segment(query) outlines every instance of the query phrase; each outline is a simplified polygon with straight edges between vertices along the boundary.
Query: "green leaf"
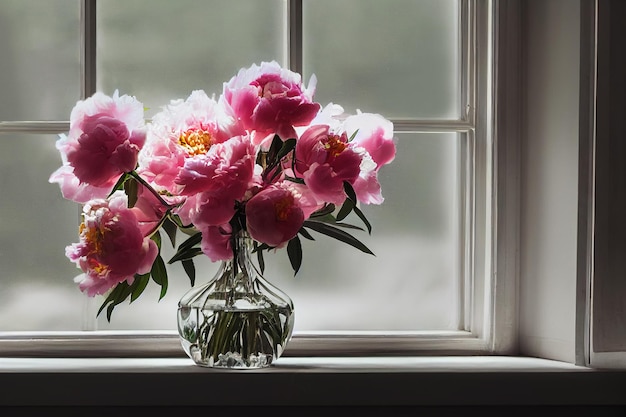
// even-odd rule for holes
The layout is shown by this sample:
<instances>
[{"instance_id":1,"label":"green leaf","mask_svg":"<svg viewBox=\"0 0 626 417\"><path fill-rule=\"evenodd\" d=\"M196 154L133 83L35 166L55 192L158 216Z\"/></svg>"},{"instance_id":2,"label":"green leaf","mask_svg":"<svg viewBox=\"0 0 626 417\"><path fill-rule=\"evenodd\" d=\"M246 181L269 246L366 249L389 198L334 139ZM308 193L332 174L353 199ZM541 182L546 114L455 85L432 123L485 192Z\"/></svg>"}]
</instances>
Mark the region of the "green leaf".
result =
<instances>
[{"instance_id":1,"label":"green leaf","mask_svg":"<svg viewBox=\"0 0 626 417\"><path fill-rule=\"evenodd\" d=\"M117 284L115 287L108 295L98 311L97 316L99 315L106 305L107 304L111 302L116 302L125 290L125 288L129 286L128 285L125 280L122 282Z\"/></svg>"},{"instance_id":2,"label":"green leaf","mask_svg":"<svg viewBox=\"0 0 626 417\"><path fill-rule=\"evenodd\" d=\"M296 147L297 140L294 137L283 142L282 146L278 152L276 159L278 162Z\"/></svg>"},{"instance_id":3,"label":"green leaf","mask_svg":"<svg viewBox=\"0 0 626 417\"><path fill-rule=\"evenodd\" d=\"M176 243L176 235L178 228L178 226L171 220L169 216L167 217L166 217L162 224L162 228L164 229L168 236L172 245L172 247L175 247Z\"/></svg>"},{"instance_id":4,"label":"green leaf","mask_svg":"<svg viewBox=\"0 0 626 417\"><path fill-rule=\"evenodd\" d=\"M294 271L295 276L299 270L301 266L302 260L302 249L300 240L297 235L289 241L287 247L287 251L290 262L292 267Z\"/></svg>"},{"instance_id":5,"label":"green leaf","mask_svg":"<svg viewBox=\"0 0 626 417\"><path fill-rule=\"evenodd\" d=\"M193 235L180 244L178 248L179 251L182 250L190 248L200 243L202 239L202 235L201 232L198 232Z\"/></svg>"},{"instance_id":6,"label":"green leaf","mask_svg":"<svg viewBox=\"0 0 626 417\"><path fill-rule=\"evenodd\" d=\"M192 225L188 226L178 226L179 230L188 236L193 236L200 232Z\"/></svg>"},{"instance_id":7,"label":"green leaf","mask_svg":"<svg viewBox=\"0 0 626 417\"><path fill-rule=\"evenodd\" d=\"M111 297L112 293L110 293L105 299L101 305L96 315L97 318L106 306L112 299Z\"/></svg>"},{"instance_id":8,"label":"green leaf","mask_svg":"<svg viewBox=\"0 0 626 417\"><path fill-rule=\"evenodd\" d=\"M312 220L313 221L330 224L334 226L358 230L364 230L364 229L358 226L342 222L337 222L337 220L334 216L330 214L326 214L325 216L321 217L317 217Z\"/></svg>"},{"instance_id":9,"label":"green leaf","mask_svg":"<svg viewBox=\"0 0 626 417\"><path fill-rule=\"evenodd\" d=\"M137 201L138 197L138 188L139 186L137 180L131 176L128 176L128 180L124 182L124 190L128 197L128 207L130 208L134 207Z\"/></svg>"},{"instance_id":10,"label":"green leaf","mask_svg":"<svg viewBox=\"0 0 626 417\"><path fill-rule=\"evenodd\" d=\"M269 149L267 153L267 158L271 161L275 160L280 149L283 145L283 143L281 139L278 135L275 135L273 139Z\"/></svg>"},{"instance_id":11,"label":"green leaf","mask_svg":"<svg viewBox=\"0 0 626 417\"><path fill-rule=\"evenodd\" d=\"M300 184L305 184L305 183L304 179L300 178L293 177L285 175L284 179L288 181Z\"/></svg>"},{"instance_id":12,"label":"green leaf","mask_svg":"<svg viewBox=\"0 0 626 417\"><path fill-rule=\"evenodd\" d=\"M150 273L154 282L161 286L161 291L159 299L160 300L164 297L167 291L168 287L168 279L167 270L164 262L161 256L158 255L153 264Z\"/></svg>"},{"instance_id":13,"label":"green leaf","mask_svg":"<svg viewBox=\"0 0 626 417\"><path fill-rule=\"evenodd\" d=\"M255 253L257 253L257 259L259 266L261 274L263 274L265 269L265 263L262 250L259 250Z\"/></svg>"},{"instance_id":14,"label":"green leaf","mask_svg":"<svg viewBox=\"0 0 626 417\"><path fill-rule=\"evenodd\" d=\"M355 230L359 230L363 231L364 230L362 227L354 225L348 223L340 222L335 222L337 223L332 223L334 226L351 229Z\"/></svg>"},{"instance_id":15,"label":"green leaf","mask_svg":"<svg viewBox=\"0 0 626 417\"><path fill-rule=\"evenodd\" d=\"M336 223L336 218L331 214L327 214L323 216L319 216L315 217L313 221L323 222L325 223L329 223L333 224Z\"/></svg>"},{"instance_id":16,"label":"green leaf","mask_svg":"<svg viewBox=\"0 0 626 417\"><path fill-rule=\"evenodd\" d=\"M142 275L136 275L133 283L131 286L132 290L130 303L134 301L142 294L146 287L150 279L150 275L151 274L147 273Z\"/></svg>"},{"instance_id":17,"label":"green leaf","mask_svg":"<svg viewBox=\"0 0 626 417\"><path fill-rule=\"evenodd\" d=\"M275 248L269 245L265 243L261 243L260 245L256 244L258 245L254 246L252 253L256 253L254 252L271 249Z\"/></svg>"},{"instance_id":18,"label":"green leaf","mask_svg":"<svg viewBox=\"0 0 626 417\"><path fill-rule=\"evenodd\" d=\"M125 280L122 283L118 284L120 290L115 299L109 306L107 309L107 320L110 322L111 315L115 307L116 306L126 300L130 296L132 291L130 287Z\"/></svg>"},{"instance_id":19,"label":"green leaf","mask_svg":"<svg viewBox=\"0 0 626 417\"><path fill-rule=\"evenodd\" d=\"M193 247L192 248L185 249L187 250L177 252L169 261L168 259L168 264L172 264L175 262L185 260L189 260L196 256L200 255L203 253L201 248Z\"/></svg>"},{"instance_id":20,"label":"green leaf","mask_svg":"<svg viewBox=\"0 0 626 417\"><path fill-rule=\"evenodd\" d=\"M259 151L257 154L256 161L255 159L255 164L260 166L263 167L264 165L264 160L266 157L267 153L263 151Z\"/></svg>"},{"instance_id":21,"label":"green leaf","mask_svg":"<svg viewBox=\"0 0 626 417\"><path fill-rule=\"evenodd\" d=\"M316 241L315 240L311 234L305 229L302 226L298 232L299 233L304 237L309 240L314 241Z\"/></svg>"},{"instance_id":22,"label":"green leaf","mask_svg":"<svg viewBox=\"0 0 626 417\"><path fill-rule=\"evenodd\" d=\"M351 184L344 180L344 189L346 193L348 198L342 207L339 214L337 214L337 220L343 220L350 212L345 213L343 209L347 210L346 204L351 205L347 202L351 200L352 204L350 210L355 212L357 215L363 222L367 229L369 234L371 235L372 227L370 223L367 219L363 212L358 208L357 203L357 199L356 194ZM340 214L344 216L342 218Z\"/></svg>"},{"instance_id":23,"label":"green leaf","mask_svg":"<svg viewBox=\"0 0 626 417\"><path fill-rule=\"evenodd\" d=\"M183 267L188 277L189 277L192 288L195 284L196 273L194 261L191 259L185 259L181 261Z\"/></svg>"},{"instance_id":24,"label":"green leaf","mask_svg":"<svg viewBox=\"0 0 626 417\"><path fill-rule=\"evenodd\" d=\"M185 225L182 222L179 216L175 214L170 213L168 217L180 230L189 235L193 235L198 232L195 228L193 224Z\"/></svg>"},{"instance_id":25,"label":"green leaf","mask_svg":"<svg viewBox=\"0 0 626 417\"><path fill-rule=\"evenodd\" d=\"M156 244L160 252L162 242L160 233L157 229L157 231L155 231L151 237L151 238Z\"/></svg>"},{"instance_id":26,"label":"green leaf","mask_svg":"<svg viewBox=\"0 0 626 417\"><path fill-rule=\"evenodd\" d=\"M275 156L271 149L274 145L274 141L272 144L268 153L268 157L267 166L264 172L269 172L275 167L277 167L282 159L292 151L295 147L297 142L295 138L291 138L281 143L281 146L275 154ZM274 139L276 141L276 135ZM276 176L276 172L274 176Z\"/></svg>"},{"instance_id":27,"label":"green leaf","mask_svg":"<svg viewBox=\"0 0 626 417\"><path fill-rule=\"evenodd\" d=\"M369 234L371 235L372 229L372 227L370 223L363 212L356 206L354 206L353 209L354 211L357 215L363 222L365 225L367 229Z\"/></svg>"},{"instance_id":28,"label":"green leaf","mask_svg":"<svg viewBox=\"0 0 626 417\"><path fill-rule=\"evenodd\" d=\"M350 245L366 253L374 255L374 253L361 242L348 233L338 228L332 226L326 223L319 222L315 221L308 220L304 222L303 226L311 229L323 234L341 241Z\"/></svg>"},{"instance_id":29,"label":"green leaf","mask_svg":"<svg viewBox=\"0 0 626 417\"><path fill-rule=\"evenodd\" d=\"M198 254L194 246L200 243L202 239L202 235L201 232L198 232L193 235L180 244L177 251L168 262L168 264L184 259L190 259Z\"/></svg>"},{"instance_id":30,"label":"green leaf","mask_svg":"<svg viewBox=\"0 0 626 417\"><path fill-rule=\"evenodd\" d=\"M334 204L326 204L325 206L311 214L310 217L323 217L332 214L335 210L336 208Z\"/></svg>"},{"instance_id":31,"label":"green leaf","mask_svg":"<svg viewBox=\"0 0 626 417\"><path fill-rule=\"evenodd\" d=\"M282 171L282 166L277 164L272 163L268 165L262 174L262 178L267 182L271 183L272 182L282 174L283 170Z\"/></svg>"},{"instance_id":32,"label":"green leaf","mask_svg":"<svg viewBox=\"0 0 626 417\"><path fill-rule=\"evenodd\" d=\"M114 307L118 304L112 304L108 306L106 315L107 317L107 321L110 323L113 310L114 310Z\"/></svg>"},{"instance_id":33,"label":"green leaf","mask_svg":"<svg viewBox=\"0 0 626 417\"><path fill-rule=\"evenodd\" d=\"M110 197L115 191L123 189L123 186L125 182L129 177L129 173L123 173L125 174L121 175L116 183L113 187L111 191L108 196Z\"/></svg>"},{"instance_id":34,"label":"green leaf","mask_svg":"<svg viewBox=\"0 0 626 417\"><path fill-rule=\"evenodd\" d=\"M97 312L96 316L97 318L104 308L109 304L110 304L107 308L107 319L109 323L111 316L115 306L119 304L128 298L132 291L126 280L116 285L116 286L109 294Z\"/></svg>"},{"instance_id":35,"label":"green leaf","mask_svg":"<svg viewBox=\"0 0 626 417\"><path fill-rule=\"evenodd\" d=\"M355 206L355 205L354 201L348 198L347 197L343 204L336 216L336 220L340 221L344 219L348 216Z\"/></svg>"},{"instance_id":36,"label":"green leaf","mask_svg":"<svg viewBox=\"0 0 626 417\"><path fill-rule=\"evenodd\" d=\"M357 134L359 130L358 128L350 137L348 140L348 143L353 141Z\"/></svg>"},{"instance_id":37,"label":"green leaf","mask_svg":"<svg viewBox=\"0 0 626 417\"><path fill-rule=\"evenodd\" d=\"M344 191L345 191L348 198L352 200L352 201L356 206L357 200L356 194L352 186L349 182L345 181L343 183L344 187Z\"/></svg>"}]
</instances>

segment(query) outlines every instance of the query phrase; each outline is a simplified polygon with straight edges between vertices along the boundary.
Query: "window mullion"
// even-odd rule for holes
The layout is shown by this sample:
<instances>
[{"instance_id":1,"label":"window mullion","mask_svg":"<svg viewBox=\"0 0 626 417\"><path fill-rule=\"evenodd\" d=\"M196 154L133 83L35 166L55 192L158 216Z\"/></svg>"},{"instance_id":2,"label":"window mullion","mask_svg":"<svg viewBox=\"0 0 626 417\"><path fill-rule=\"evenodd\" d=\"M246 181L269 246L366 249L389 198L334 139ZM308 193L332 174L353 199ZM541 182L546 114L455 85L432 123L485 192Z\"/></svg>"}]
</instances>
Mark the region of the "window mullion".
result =
<instances>
[{"instance_id":1,"label":"window mullion","mask_svg":"<svg viewBox=\"0 0 626 417\"><path fill-rule=\"evenodd\" d=\"M475 127L476 121L475 116L476 102L476 56L477 43L476 30L476 16L475 3L471 0L463 0L460 2L459 21L460 28L459 33L459 41L460 71L459 78L461 94L460 93L461 120L465 121Z\"/></svg>"},{"instance_id":2,"label":"window mullion","mask_svg":"<svg viewBox=\"0 0 626 417\"><path fill-rule=\"evenodd\" d=\"M81 38L80 42L81 46L80 56L81 64L81 98L84 99L93 95L96 91L96 0L81 0L81 14L80 18L81 32Z\"/></svg>"},{"instance_id":3,"label":"window mullion","mask_svg":"<svg viewBox=\"0 0 626 417\"><path fill-rule=\"evenodd\" d=\"M24 133L47 134L56 134L68 131L69 129L69 123L61 121L2 121L0 124L0 133Z\"/></svg>"},{"instance_id":4,"label":"window mullion","mask_svg":"<svg viewBox=\"0 0 626 417\"><path fill-rule=\"evenodd\" d=\"M288 34L287 39L287 46L288 66L290 70L302 74L303 66L303 5L302 0L288 0L287 7L287 30Z\"/></svg>"},{"instance_id":5,"label":"window mullion","mask_svg":"<svg viewBox=\"0 0 626 417\"><path fill-rule=\"evenodd\" d=\"M464 120L434 120L418 119L414 120L410 119L397 119L393 118L390 120L394 123L394 132L414 133L429 132L466 132L474 129L474 125Z\"/></svg>"},{"instance_id":6,"label":"window mullion","mask_svg":"<svg viewBox=\"0 0 626 417\"><path fill-rule=\"evenodd\" d=\"M81 99L85 99L93 95L96 91L96 4L96 0L81 0L80 28L81 26L80 41L81 49L80 53L81 71ZM97 330L97 319L95 314L97 307L95 298L85 297L83 304L82 321L82 330Z\"/></svg>"}]
</instances>

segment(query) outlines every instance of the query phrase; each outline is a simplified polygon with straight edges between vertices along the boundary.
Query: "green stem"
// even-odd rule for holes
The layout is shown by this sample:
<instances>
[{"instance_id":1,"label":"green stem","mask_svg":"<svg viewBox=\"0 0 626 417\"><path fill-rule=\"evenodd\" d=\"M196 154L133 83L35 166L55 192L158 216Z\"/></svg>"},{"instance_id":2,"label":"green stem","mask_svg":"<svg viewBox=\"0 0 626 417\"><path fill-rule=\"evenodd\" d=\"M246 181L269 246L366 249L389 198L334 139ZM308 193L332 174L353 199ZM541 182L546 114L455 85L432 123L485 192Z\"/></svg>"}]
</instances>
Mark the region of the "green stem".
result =
<instances>
[{"instance_id":1,"label":"green stem","mask_svg":"<svg viewBox=\"0 0 626 417\"><path fill-rule=\"evenodd\" d=\"M171 213L170 212L171 209L169 207L166 212L161 219L157 224L147 235L149 237L150 237L161 228L161 227L167 218Z\"/></svg>"},{"instance_id":2,"label":"green stem","mask_svg":"<svg viewBox=\"0 0 626 417\"><path fill-rule=\"evenodd\" d=\"M163 205L169 209L167 210L177 207L170 204L162 198L160 194L148 183L134 170L130 171L128 174L149 190L159 201Z\"/></svg>"}]
</instances>

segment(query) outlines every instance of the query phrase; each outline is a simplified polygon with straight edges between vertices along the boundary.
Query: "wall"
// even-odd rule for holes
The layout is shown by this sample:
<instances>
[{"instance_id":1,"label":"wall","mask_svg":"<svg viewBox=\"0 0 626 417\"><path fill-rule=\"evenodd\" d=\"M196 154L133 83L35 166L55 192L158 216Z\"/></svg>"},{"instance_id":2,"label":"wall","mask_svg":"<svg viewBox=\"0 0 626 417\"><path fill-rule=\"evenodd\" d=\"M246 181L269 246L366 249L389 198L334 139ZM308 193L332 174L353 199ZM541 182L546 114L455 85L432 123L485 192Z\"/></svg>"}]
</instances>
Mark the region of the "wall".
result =
<instances>
[{"instance_id":1,"label":"wall","mask_svg":"<svg viewBox=\"0 0 626 417\"><path fill-rule=\"evenodd\" d=\"M618 0L603 0L598 6L597 77L597 96L595 149L596 153L595 182L594 254L591 350L591 362L593 366L626 367L626 281L624 277L626 269L626 218L624 214L626 207L626 143L624 139L624 113L626 109L626 58L624 51L626 3Z\"/></svg>"},{"instance_id":2,"label":"wall","mask_svg":"<svg viewBox=\"0 0 626 417\"><path fill-rule=\"evenodd\" d=\"M575 332L578 181L579 94L580 2L571 0L526 1L523 36L524 52L522 64L525 77L524 130L522 134L521 173L521 234L519 300L520 315L519 328L519 345L521 354L571 362L575 362Z\"/></svg>"}]
</instances>

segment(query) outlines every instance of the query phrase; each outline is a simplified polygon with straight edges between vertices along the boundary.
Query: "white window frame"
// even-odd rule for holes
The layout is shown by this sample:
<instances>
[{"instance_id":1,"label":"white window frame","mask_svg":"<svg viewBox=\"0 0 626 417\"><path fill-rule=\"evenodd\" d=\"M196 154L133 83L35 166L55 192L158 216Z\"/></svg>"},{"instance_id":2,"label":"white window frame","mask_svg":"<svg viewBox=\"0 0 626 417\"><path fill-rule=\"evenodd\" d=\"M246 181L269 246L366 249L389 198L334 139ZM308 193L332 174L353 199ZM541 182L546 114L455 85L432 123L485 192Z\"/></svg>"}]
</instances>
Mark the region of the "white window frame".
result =
<instances>
[{"instance_id":1,"label":"white window frame","mask_svg":"<svg viewBox=\"0 0 626 417\"><path fill-rule=\"evenodd\" d=\"M517 253L519 234L519 107L517 99L519 95L519 3L515 1L481 0L460 0L462 62L466 75L460 81L462 93L462 108L467 109L458 120L427 120L393 119L396 132L457 132L468 137L458 156L460 165L472 172L461 191L465 201L460 214L464 220L462 241L464 248L462 267L464 294L461 298L462 314L459 331L373 332L295 332L284 356L373 355L438 355L515 354L517 347L517 314L516 292L518 265ZM5 332L0 334L0 353L7 356L94 356L94 348L99 356L181 356L182 352L177 334L151 331L82 331L78 332ZM96 91L96 0L81 0L81 97L88 97ZM286 0L286 17L290 24L285 38L288 46L286 60L292 70L302 71L302 50L293 46L302 44L302 0ZM0 122L0 132L61 133L69 128L69 122Z\"/></svg>"}]
</instances>

